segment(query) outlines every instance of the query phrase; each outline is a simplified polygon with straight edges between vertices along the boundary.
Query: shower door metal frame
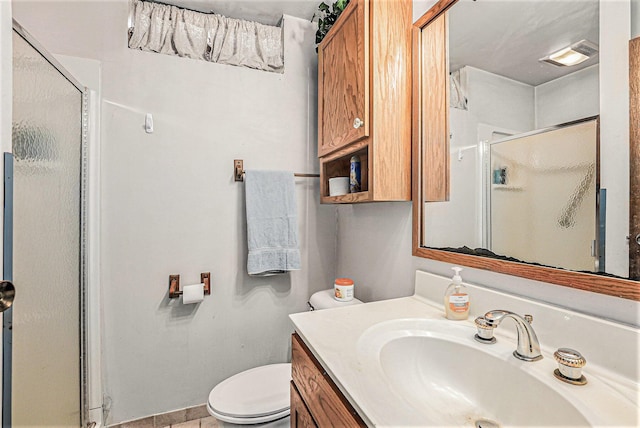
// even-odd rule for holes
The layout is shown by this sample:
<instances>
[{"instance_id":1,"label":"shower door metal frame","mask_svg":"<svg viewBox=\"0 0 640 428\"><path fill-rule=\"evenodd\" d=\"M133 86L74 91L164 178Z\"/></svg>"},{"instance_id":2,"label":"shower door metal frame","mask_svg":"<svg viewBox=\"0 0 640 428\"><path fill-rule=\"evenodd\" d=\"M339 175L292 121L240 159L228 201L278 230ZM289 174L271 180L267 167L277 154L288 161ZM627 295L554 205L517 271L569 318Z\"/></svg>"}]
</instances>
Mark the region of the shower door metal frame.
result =
<instances>
[{"instance_id":1,"label":"shower door metal frame","mask_svg":"<svg viewBox=\"0 0 640 428\"><path fill-rule=\"evenodd\" d=\"M21 25L13 18L13 30L29 44L67 80L80 92L82 109L81 116L80 192L80 213L79 222L80 234L79 251L80 255L79 266L79 319L80 353L79 357L80 383L79 387L80 399L80 426L87 426L89 422L88 371L88 317L87 310L88 298L87 294L88 278L87 217L88 165L89 93L88 88L82 84L59 62ZM5 214L3 222L3 276L12 280L13 208L13 154L5 152L4 157L5 172L4 177L5 198L4 203ZM11 388L12 376L11 371L12 363L11 346L12 334L11 330L12 316L12 307L4 313L3 323L2 376L2 427L12 427L12 399ZM7 164L11 175L7 178Z\"/></svg>"},{"instance_id":2,"label":"shower door metal frame","mask_svg":"<svg viewBox=\"0 0 640 428\"><path fill-rule=\"evenodd\" d=\"M4 153L3 161L4 163L4 173L3 240L3 279L9 281L13 281L13 153ZM12 375L12 326L13 318L12 316L13 308L11 307L3 313L2 356L2 427L8 427L12 426L11 409L12 397L11 393Z\"/></svg>"}]
</instances>

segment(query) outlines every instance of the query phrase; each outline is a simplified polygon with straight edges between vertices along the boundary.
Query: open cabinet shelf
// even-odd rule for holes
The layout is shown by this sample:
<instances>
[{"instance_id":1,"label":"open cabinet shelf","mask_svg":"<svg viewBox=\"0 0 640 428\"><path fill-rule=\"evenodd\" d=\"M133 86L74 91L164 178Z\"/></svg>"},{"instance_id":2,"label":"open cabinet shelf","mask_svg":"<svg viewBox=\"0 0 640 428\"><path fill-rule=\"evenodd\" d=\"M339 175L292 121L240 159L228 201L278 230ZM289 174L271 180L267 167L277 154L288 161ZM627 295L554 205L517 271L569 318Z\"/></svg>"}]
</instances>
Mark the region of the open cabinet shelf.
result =
<instances>
[{"instance_id":1,"label":"open cabinet shelf","mask_svg":"<svg viewBox=\"0 0 640 428\"><path fill-rule=\"evenodd\" d=\"M368 145L361 144L352 146L351 149L346 149L325 158L321 158L321 203L349 203L366 202L371 201L369 186L370 181L369 179L370 171L369 162ZM329 179L337 177L350 177L350 165L352 156L358 156L360 159L361 181L361 191L356 193L347 193L346 195L334 196L329 196Z\"/></svg>"}]
</instances>

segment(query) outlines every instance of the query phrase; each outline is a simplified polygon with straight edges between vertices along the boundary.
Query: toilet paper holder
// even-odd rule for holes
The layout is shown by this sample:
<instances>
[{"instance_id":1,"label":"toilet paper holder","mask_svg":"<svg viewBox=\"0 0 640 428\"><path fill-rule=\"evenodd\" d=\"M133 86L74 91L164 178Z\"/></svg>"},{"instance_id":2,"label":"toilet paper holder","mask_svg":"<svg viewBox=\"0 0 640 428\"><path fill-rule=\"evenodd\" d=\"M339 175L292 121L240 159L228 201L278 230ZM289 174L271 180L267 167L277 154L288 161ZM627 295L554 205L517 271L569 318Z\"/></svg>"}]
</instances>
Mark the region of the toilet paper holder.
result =
<instances>
[{"instance_id":1,"label":"toilet paper holder","mask_svg":"<svg viewBox=\"0 0 640 428\"><path fill-rule=\"evenodd\" d=\"M169 298L177 298L184 293L180 290L180 275L169 275ZM206 272L200 274L201 281L204 285L204 295L210 295L210 272Z\"/></svg>"}]
</instances>

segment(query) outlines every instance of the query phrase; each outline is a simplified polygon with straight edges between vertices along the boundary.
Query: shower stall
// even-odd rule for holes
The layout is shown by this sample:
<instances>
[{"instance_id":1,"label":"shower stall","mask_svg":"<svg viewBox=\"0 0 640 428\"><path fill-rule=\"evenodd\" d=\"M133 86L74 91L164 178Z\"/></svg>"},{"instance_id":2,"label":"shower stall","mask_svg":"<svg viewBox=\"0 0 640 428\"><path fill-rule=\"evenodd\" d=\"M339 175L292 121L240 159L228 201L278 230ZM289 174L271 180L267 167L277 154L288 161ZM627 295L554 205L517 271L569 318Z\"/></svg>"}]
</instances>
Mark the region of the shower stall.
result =
<instances>
[{"instance_id":1,"label":"shower stall","mask_svg":"<svg viewBox=\"0 0 640 428\"><path fill-rule=\"evenodd\" d=\"M3 426L81 426L87 422L86 268L85 196L87 163L87 91L14 20L13 43L13 89L12 154L5 154L5 194L14 197L5 197L4 218L4 275L15 284L16 294L13 306L4 313L3 332L3 397L2 414Z\"/></svg>"},{"instance_id":2,"label":"shower stall","mask_svg":"<svg viewBox=\"0 0 640 428\"><path fill-rule=\"evenodd\" d=\"M599 189L598 146L598 118L587 118L579 121L509 137L489 143L487 164L485 168L485 177L487 201L487 248L498 254L506 254L517 259L574 270L595 272L604 271L604 223L601 218L605 214L604 189Z\"/></svg>"}]
</instances>

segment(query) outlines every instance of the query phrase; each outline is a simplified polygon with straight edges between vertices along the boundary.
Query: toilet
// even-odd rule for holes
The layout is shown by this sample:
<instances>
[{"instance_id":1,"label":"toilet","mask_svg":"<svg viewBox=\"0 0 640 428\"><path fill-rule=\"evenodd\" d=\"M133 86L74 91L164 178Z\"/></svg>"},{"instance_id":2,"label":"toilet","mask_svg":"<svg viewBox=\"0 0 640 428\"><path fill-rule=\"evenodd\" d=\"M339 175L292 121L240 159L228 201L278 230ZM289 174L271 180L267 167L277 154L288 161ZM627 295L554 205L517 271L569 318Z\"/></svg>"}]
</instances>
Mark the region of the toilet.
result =
<instances>
[{"instance_id":1,"label":"toilet","mask_svg":"<svg viewBox=\"0 0 640 428\"><path fill-rule=\"evenodd\" d=\"M209 413L222 423L222 427L231 427L239 425L256 425L262 428L279 428L289 427L291 366L290 362L261 366L244 371L224 380L213 388L209 395L207 402L207 409ZM333 289L316 292L312 295L308 303L310 310L318 310L352 305L363 303L357 299L346 302L339 302L333 298Z\"/></svg>"}]
</instances>

